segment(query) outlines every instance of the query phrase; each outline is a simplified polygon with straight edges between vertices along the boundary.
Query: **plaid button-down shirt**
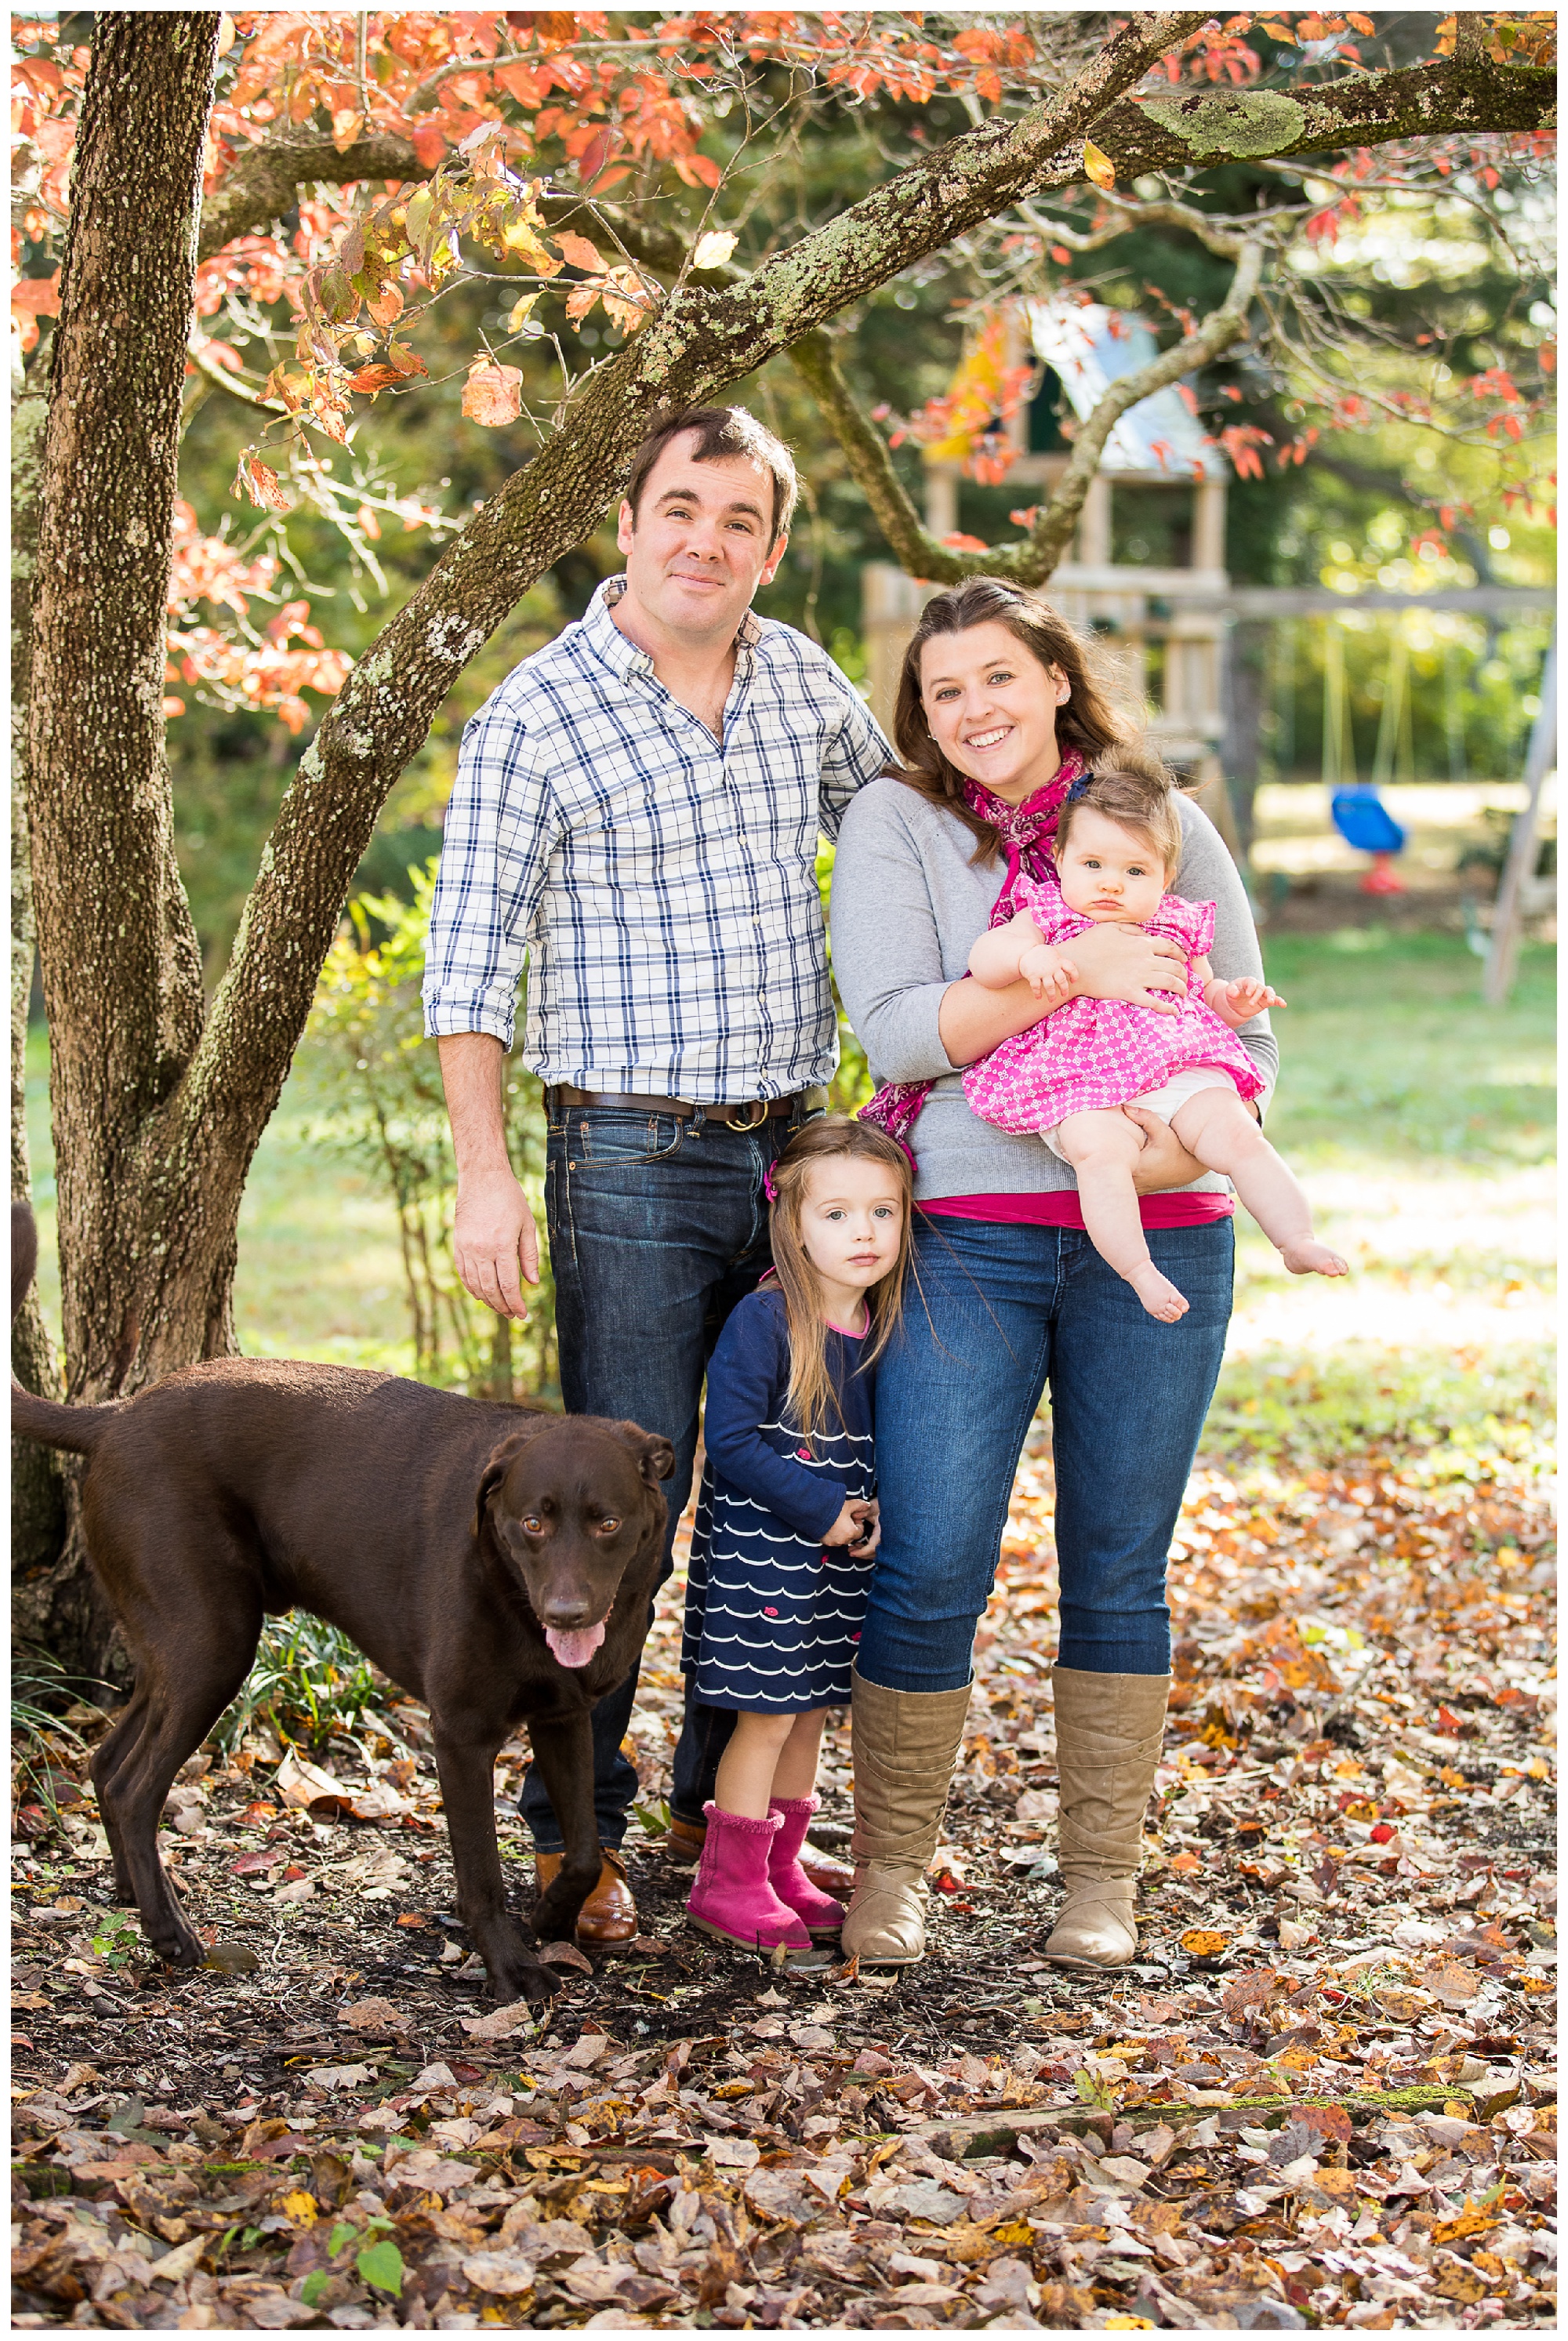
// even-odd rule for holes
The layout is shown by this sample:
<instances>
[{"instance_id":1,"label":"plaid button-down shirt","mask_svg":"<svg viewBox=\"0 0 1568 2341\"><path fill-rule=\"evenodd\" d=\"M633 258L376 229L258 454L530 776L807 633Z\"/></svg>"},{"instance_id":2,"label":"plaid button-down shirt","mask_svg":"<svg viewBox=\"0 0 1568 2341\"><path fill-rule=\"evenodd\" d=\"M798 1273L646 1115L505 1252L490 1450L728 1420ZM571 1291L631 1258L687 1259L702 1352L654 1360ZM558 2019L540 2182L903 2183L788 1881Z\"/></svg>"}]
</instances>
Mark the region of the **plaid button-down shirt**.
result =
<instances>
[{"instance_id":1,"label":"plaid button-down shirt","mask_svg":"<svg viewBox=\"0 0 1568 2341\"><path fill-rule=\"evenodd\" d=\"M889 762L888 744L859 695L821 649L789 627L748 614L737 637L735 674L724 715L724 745L655 677L653 662L619 631L609 613L624 581L602 585L584 618L514 670L464 729L434 900L424 990L427 1034L485 1031L512 1047L516 991L526 956L529 971L522 1057L546 1081L714 1102L786 1095L830 1079L838 1051L814 864L818 828L833 836L849 798Z\"/></svg>"}]
</instances>

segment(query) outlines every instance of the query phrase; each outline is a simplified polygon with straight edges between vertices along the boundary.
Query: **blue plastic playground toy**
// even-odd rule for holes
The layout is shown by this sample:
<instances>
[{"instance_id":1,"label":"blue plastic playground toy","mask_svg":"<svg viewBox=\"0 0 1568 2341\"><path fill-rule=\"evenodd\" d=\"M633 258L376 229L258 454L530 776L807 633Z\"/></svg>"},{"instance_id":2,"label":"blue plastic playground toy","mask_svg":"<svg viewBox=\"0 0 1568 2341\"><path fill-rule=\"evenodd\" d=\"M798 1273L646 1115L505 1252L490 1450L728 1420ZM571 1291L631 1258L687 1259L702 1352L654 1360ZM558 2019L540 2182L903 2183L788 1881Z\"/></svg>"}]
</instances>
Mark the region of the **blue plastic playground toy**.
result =
<instances>
[{"instance_id":1,"label":"blue plastic playground toy","mask_svg":"<svg viewBox=\"0 0 1568 2341\"><path fill-rule=\"evenodd\" d=\"M1404 885L1391 867L1393 858L1405 849L1406 832L1383 803L1374 787L1359 783L1337 790L1331 800L1332 817L1336 829L1353 849L1372 855L1373 866L1362 882L1362 891L1370 893L1403 893Z\"/></svg>"}]
</instances>

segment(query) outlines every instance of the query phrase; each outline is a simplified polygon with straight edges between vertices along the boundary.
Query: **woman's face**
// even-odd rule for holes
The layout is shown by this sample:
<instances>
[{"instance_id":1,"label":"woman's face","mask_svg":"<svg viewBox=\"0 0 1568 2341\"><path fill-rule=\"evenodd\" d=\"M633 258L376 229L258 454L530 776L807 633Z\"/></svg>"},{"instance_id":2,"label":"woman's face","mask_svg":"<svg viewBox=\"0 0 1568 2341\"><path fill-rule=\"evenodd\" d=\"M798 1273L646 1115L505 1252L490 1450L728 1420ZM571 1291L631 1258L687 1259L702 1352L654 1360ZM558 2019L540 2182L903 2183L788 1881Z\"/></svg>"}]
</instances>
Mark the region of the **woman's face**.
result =
<instances>
[{"instance_id":1,"label":"woman's face","mask_svg":"<svg viewBox=\"0 0 1568 2341\"><path fill-rule=\"evenodd\" d=\"M1059 670L1042 666L1026 646L999 622L989 622L957 633L934 637L923 645L921 655L922 703L933 740L956 770L984 783L1007 802L1018 804L1054 778L1061 760L1056 737L1056 712L1070 696L1070 684Z\"/></svg>"}]
</instances>

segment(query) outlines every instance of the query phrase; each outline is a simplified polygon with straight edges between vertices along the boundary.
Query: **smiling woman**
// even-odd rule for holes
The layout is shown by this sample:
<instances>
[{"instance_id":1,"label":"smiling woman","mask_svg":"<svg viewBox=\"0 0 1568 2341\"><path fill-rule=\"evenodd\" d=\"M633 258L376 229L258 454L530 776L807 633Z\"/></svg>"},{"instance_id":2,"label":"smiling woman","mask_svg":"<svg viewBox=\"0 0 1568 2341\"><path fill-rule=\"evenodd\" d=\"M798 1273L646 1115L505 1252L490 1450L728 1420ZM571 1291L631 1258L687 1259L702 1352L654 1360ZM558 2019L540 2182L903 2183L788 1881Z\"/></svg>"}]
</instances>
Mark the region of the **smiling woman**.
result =
<instances>
[{"instance_id":1,"label":"smiling woman","mask_svg":"<svg viewBox=\"0 0 1568 2341\"><path fill-rule=\"evenodd\" d=\"M1016 1462L1044 1387L1052 1391L1063 1632L1055 1684L1066 1902L1048 1954L1068 1964L1118 1965L1132 1957L1139 1822L1160 1743L1169 1665L1164 1557L1223 1347L1231 1299L1232 1200L1223 1180L1202 1172L1157 1114L1134 1116L1145 1140L1134 1174L1147 1250L1191 1305L1175 1324L1154 1319L1089 1242L1072 1169L1033 1137L1013 1136L975 1118L964 1096L964 1067L1053 1012L1024 979L996 991L966 980L970 952L1025 875L1044 881L1048 842L1072 782L1096 760L1147 764L1095 685L1088 646L1036 595L982 579L929 603L904 661L894 726L904 771L862 792L846 816L834 866L832 916L836 970L849 1015L880 1078L901 1086L917 1160L914 1272L906 1324L878 1373L877 1466L887 1525L855 1665L856 1850L866 1858L844 1941L868 1961L921 1956L921 1872L934 1846L950 1767L968 1705L972 1640L994 1580ZM1262 980L1256 940L1233 863L1197 807L1179 797L1178 892L1215 906L1212 966L1223 981ZM1074 941L1074 995L1148 1002L1151 990L1185 991L1183 951L1112 921ZM1275 1057L1265 1014L1243 1028L1261 1087L1272 1079Z\"/></svg>"}]
</instances>

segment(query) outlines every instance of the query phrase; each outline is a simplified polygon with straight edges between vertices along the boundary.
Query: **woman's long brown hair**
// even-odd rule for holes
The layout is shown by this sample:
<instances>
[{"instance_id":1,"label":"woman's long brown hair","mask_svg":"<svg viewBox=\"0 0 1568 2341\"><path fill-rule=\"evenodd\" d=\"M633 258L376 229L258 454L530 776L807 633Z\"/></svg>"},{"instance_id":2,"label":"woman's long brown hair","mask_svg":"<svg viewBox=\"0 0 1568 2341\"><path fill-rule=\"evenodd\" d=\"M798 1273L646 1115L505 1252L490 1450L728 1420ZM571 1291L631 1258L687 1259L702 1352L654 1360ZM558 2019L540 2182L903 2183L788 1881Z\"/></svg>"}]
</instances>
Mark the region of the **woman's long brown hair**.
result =
<instances>
[{"instance_id":1,"label":"woman's long brown hair","mask_svg":"<svg viewBox=\"0 0 1568 2341\"><path fill-rule=\"evenodd\" d=\"M1088 766L1114 749L1118 762L1141 761L1136 730L1110 704L1094 643L1037 594L996 579L979 576L933 598L919 619L903 662L894 722L894 740L904 767L894 775L927 800L953 812L977 839L976 861L988 862L998 855L996 829L970 810L964 798L964 775L950 763L930 734L922 697L922 656L925 644L937 637L957 634L987 623L1001 623L1043 668L1059 672L1069 684L1069 699L1057 713L1057 739L1064 749L1074 748Z\"/></svg>"},{"instance_id":2,"label":"woman's long brown hair","mask_svg":"<svg viewBox=\"0 0 1568 2341\"><path fill-rule=\"evenodd\" d=\"M772 1249L776 1279L784 1299L791 1359L788 1400L794 1418L809 1443L827 1427L831 1412L843 1416L828 1370L821 1286L803 1240L801 1220L810 1175L818 1165L844 1157L871 1161L889 1170L903 1200L904 1213L898 1253L891 1271L867 1291L869 1345L862 1356L863 1370L880 1356L900 1320L904 1279L909 1260L913 1172L908 1156L896 1141L869 1123L836 1115L815 1118L795 1133L772 1166L776 1197L772 1209Z\"/></svg>"}]
</instances>

